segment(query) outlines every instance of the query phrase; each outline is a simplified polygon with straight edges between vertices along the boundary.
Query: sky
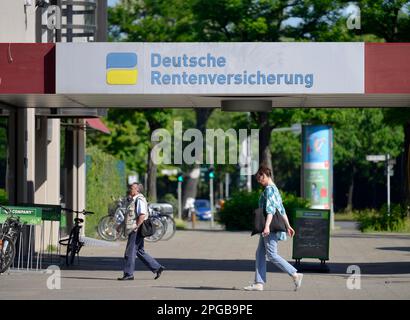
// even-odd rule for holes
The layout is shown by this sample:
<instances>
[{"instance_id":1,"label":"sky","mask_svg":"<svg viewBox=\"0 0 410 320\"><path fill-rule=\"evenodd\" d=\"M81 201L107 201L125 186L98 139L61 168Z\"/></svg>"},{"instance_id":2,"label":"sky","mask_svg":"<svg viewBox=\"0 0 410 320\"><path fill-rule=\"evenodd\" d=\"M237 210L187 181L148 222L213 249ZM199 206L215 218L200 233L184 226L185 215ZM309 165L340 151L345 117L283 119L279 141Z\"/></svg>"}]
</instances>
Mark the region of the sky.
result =
<instances>
[{"instance_id":1,"label":"sky","mask_svg":"<svg viewBox=\"0 0 410 320\"><path fill-rule=\"evenodd\" d=\"M108 0L108 6L114 6L118 1L119 0Z\"/></svg>"},{"instance_id":2,"label":"sky","mask_svg":"<svg viewBox=\"0 0 410 320\"><path fill-rule=\"evenodd\" d=\"M299 23L301 19L299 18L290 18L284 23L286 24L294 26L298 24ZM350 14L354 12L356 12L356 6L351 4L344 9L344 13L346 14ZM119 0L108 0L107 2L110 7L114 6L115 4L119 2Z\"/></svg>"}]
</instances>

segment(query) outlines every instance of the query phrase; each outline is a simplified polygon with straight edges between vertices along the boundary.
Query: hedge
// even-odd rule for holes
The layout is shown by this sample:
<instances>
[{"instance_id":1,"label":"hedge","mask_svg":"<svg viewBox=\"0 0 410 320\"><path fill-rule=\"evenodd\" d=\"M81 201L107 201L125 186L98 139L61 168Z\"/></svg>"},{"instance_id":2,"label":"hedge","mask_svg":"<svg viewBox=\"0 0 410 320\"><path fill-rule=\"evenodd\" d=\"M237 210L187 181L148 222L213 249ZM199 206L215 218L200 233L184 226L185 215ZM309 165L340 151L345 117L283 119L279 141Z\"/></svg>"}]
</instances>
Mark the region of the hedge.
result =
<instances>
[{"instance_id":1,"label":"hedge","mask_svg":"<svg viewBox=\"0 0 410 320\"><path fill-rule=\"evenodd\" d=\"M225 202L223 209L219 213L221 222L225 224L226 230L251 230L253 225L253 210L258 207L258 201L261 194L262 190L257 190L251 192L241 191L234 194L230 199ZM289 219L291 220L292 212L297 208L308 208L308 201L289 193L281 192L283 203Z\"/></svg>"},{"instance_id":2,"label":"hedge","mask_svg":"<svg viewBox=\"0 0 410 320\"><path fill-rule=\"evenodd\" d=\"M108 208L112 202L112 196L118 197L120 196L124 196L126 192L126 181L123 163L112 156L103 152L95 146L87 148L86 152L87 156L86 161L86 206L87 210L92 211L96 214L90 215L86 217L85 232L88 237L97 237L97 226L100 219L104 216L108 214Z\"/></svg>"}]
</instances>

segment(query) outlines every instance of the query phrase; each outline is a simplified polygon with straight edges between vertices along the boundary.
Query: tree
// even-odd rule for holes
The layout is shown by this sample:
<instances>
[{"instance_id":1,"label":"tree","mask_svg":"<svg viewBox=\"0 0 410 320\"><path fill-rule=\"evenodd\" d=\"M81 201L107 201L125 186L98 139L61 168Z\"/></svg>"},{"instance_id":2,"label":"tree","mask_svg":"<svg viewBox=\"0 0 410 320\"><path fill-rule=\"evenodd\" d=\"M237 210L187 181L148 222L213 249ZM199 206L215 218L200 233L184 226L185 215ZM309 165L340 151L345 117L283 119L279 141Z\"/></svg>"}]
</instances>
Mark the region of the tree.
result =
<instances>
[{"instance_id":1,"label":"tree","mask_svg":"<svg viewBox=\"0 0 410 320\"><path fill-rule=\"evenodd\" d=\"M164 128L168 127L172 111L161 109L148 109L144 111L125 109L110 109L107 116L103 120L111 131L110 135L93 134L89 134L87 141L88 145L96 145L102 150L124 161L128 169L138 172L142 178L147 172L147 192L148 198L152 201L156 201L157 197L156 183L157 173L157 166L152 160L150 156L152 148L159 142L151 141L152 132L160 128Z\"/></svg>"},{"instance_id":2,"label":"tree","mask_svg":"<svg viewBox=\"0 0 410 320\"><path fill-rule=\"evenodd\" d=\"M410 40L410 1L406 0L361 0L356 2L360 9L361 17L361 28L360 32L364 34L373 34L383 39L387 42L404 42Z\"/></svg>"},{"instance_id":3,"label":"tree","mask_svg":"<svg viewBox=\"0 0 410 320\"><path fill-rule=\"evenodd\" d=\"M158 141L152 141L151 138L153 132L158 129L167 127L169 122L171 118L171 110L167 109L149 109L144 112L145 119L146 118L149 125L149 140L148 159L147 182L147 193L149 201L156 202L157 200L157 190L156 186L157 182L157 164L152 160L151 152L155 145L159 143Z\"/></svg>"},{"instance_id":4,"label":"tree","mask_svg":"<svg viewBox=\"0 0 410 320\"><path fill-rule=\"evenodd\" d=\"M109 109L107 116L103 120L110 130L110 135L105 135L90 132L87 136L87 145L96 145L105 152L114 156L119 159L124 161L128 169L141 173L147 172L147 157L149 146L149 127L143 112L129 109Z\"/></svg>"},{"instance_id":5,"label":"tree","mask_svg":"<svg viewBox=\"0 0 410 320\"><path fill-rule=\"evenodd\" d=\"M355 182L358 174L365 176L371 181L377 179L371 175L371 165L366 159L366 155L371 154L384 154L389 153L394 157L398 156L402 150L401 144L403 140L403 132L401 128L397 126L389 126L386 122L382 109L378 108L346 108L342 109L304 109L295 113L294 120L303 123L309 122L311 124L328 124L332 125L334 132L334 163L335 171L341 180L345 181L348 186L348 191L346 195L346 211L351 211L353 208L353 196L355 188Z\"/></svg>"},{"instance_id":6,"label":"tree","mask_svg":"<svg viewBox=\"0 0 410 320\"><path fill-rule=\"evenodd\" d=\"M188 198L196 198L198 187L199 178L194 174L200 170L200 164L196 163L191 167L189 169L189 173L187 177L182 199L183 206ZM209 118L212 113L213 109L211 108L201 108L199 109L195 109L196 121L196 127L201 131L203 138L206 133L206 125ZM204 155L199 154L199 158L204 158Z\"/></svg>"},{"instance_id":7,"label":"tree","mask_svg":"<svg viewBox=\"0 0 410 320\"><path fill-rule=\"evenodd\" d=\"M385 116L387 122L393 125L399 125L403 127L404 134L403 147L402 145L403 153L403 171L404 173L402 186L401 191L401 197L403 204L410 205L410 108L391 108L385 110Z\"/></svg>"},{"instance_id":8,"label":"tree","mask_svg":"<svg viewBox=\"0 0 410 320\"><path fill-rule=\"evenodd\" d=\"M277 42L290 37L300 40L314 40L317 35L328 29L330 25L340 17L339 9L343 5L334 1L324 0L300 1L296 0L292 1L287 0L271 1L256 1L248 0L244 1L218 0L194 0L192 4L193 10L193 27L197 36L196 41L238 41L242 42L261 41L268 41ZM253 113L253 119L257 122L260 129L260 163L272 168L270 149L269 151L271 132L272 128L282 124L283 122L277 122L272 113ZM286 21L291 18L299 19L300 23L290 27Z\"/></svg>"},{"instance_id":9,"label":"tree","mask_svg":"<svg viewBox=\"0 0 410 320\"><path fill-rule=\"evenodd\" d=\"M359 31L365 34L371 34L376 36L387 42L403 42L410 41L410 1L402 0L361 0L354 2L360 7L361 13L362 29ZM410 205L410 114L408 109L386 109L386 118L393 124L402 124L405 136L403 144L404 158L404 182L402 190L402 202Z\"/></svg>"}]
</instances>

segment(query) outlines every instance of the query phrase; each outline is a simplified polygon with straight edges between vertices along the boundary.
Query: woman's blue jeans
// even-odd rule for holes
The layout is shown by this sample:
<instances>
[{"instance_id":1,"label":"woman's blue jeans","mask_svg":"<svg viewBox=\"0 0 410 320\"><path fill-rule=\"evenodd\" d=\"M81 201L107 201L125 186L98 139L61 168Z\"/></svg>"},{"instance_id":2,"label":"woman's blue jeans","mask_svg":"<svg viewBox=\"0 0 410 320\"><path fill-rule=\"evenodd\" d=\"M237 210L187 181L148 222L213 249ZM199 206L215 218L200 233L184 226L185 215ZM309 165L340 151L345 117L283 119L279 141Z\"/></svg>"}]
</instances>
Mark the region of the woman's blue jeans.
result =
<instances>
[{"instance_id":1,"label":"woman's blue jeans","mask_svg":"<svg viewBox=\"0 0 410 320\"><path fill-rule=\"evenodd\" d=\"M294 275L293 274L298 271L290 264L284 259L278 255L277 249L278 241L275 233L271 233L265 237L260 236L258 247L256 251L256 266L255 283L266 283L266 257L279 268L290 275Z\"/></svg>"}]
</instances>

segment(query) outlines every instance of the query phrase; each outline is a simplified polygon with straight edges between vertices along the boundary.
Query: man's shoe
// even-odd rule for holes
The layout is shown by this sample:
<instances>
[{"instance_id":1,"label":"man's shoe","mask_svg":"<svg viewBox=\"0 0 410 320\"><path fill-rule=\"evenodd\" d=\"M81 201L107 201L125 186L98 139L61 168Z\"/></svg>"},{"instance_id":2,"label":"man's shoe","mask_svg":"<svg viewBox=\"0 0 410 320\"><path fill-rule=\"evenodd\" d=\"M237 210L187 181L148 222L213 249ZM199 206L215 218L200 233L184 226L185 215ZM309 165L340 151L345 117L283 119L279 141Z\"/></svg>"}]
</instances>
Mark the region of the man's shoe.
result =
<instances>
[{"instance_id":1,"label":"man's shoe","mask_svg":"<svg viewBox=\"0 0 410 320\"><path fill-rule=\"evenodd\" d=\"M157 270L156 275L154 279L157 280L161 275L165 268L165 267L162 266Z\"/></svg>"},{"instance_id":2,"label":"man's shoe","mask_svg":"<svg viewBox=\"0 0 410 320\"><path fill-rule=\"evenodd\" d=\"M134 276L130 275L124 275L123 277L119 278L116 279L121 281L125 280L134 280Z\"/></svg>"},{"instance_id":3,"label":"man's shoe","mask_svg":"<svg viewBox=\"0 0 410 320\"><path fill-rule=\"evenodd\" d=\"M296 280L295 278L294 281L295 287L294 291L296 291L300 288L302 283L303 275L302 273L298 273L297 276Z\"/></svg>"},{"instance_id":4,"label":"man's shoe","mask_svg":"<svg viewBox=\"0 0 410 320\"><path fill-rule=\"evenodd\" d=\"M243 289L247 291L263 291L263 284L261 283L255 283L249 286L244 287Z\"/></svg>"}]
</instances>

